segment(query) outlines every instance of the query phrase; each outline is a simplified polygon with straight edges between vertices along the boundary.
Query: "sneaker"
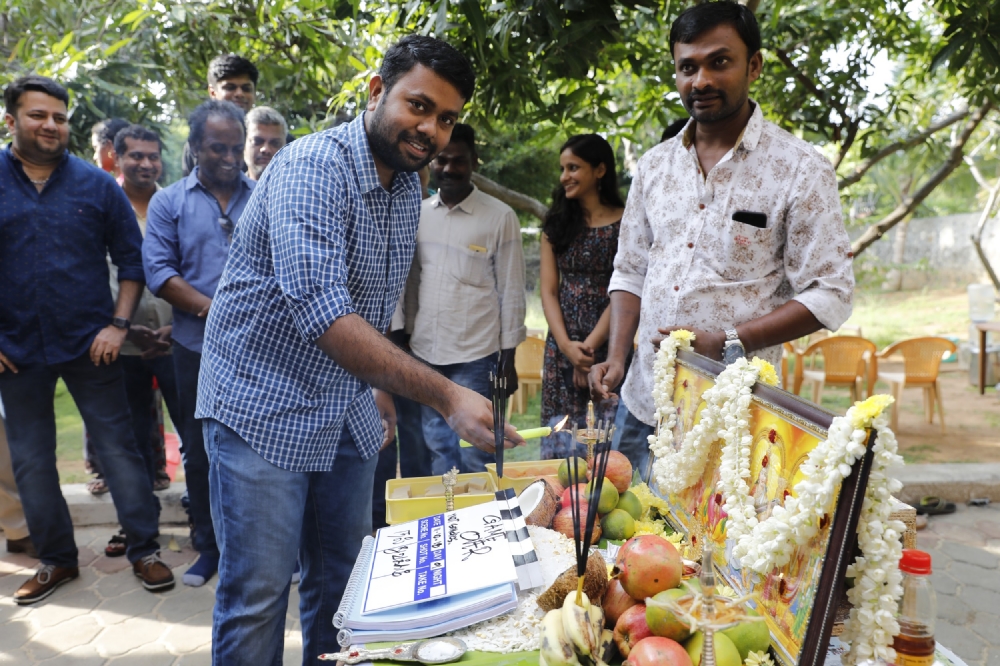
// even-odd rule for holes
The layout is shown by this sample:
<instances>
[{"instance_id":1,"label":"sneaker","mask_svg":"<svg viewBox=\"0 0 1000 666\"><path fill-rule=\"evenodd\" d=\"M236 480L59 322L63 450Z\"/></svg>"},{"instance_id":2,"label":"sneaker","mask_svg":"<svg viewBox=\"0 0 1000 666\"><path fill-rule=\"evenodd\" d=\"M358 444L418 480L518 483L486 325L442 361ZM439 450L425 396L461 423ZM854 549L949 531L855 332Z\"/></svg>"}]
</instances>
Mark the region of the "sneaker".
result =
<instances>
[{"instance_id":1,"label":"sneaker","mask_svg":"<svg viewBox=\"0 0 1000 666\"><path fill-rule=\"evenodd\" d=\"M218 553L212 554L200 553L198 559L183 575L182 580L185 585L196 587L202 586L217 573L219 558Z\"/></svg>"},{"instance_id":2,"label":"sneaker","mask_svg":"<svg viewBox=\"0 0 1000 666\"><path fill-rule=\"evenodd\" d=\"M175 580L170 568L160 559L158 551L146 556L133 563L134 574L141 579L143 587L150 591L158 591L170 589L174 586Z\"/></svg>"},{"instance_id":3,"label":"sneaker","mask_svg":"<svg viewBox=\"0 0 1000 666\"><path fill-rule=\"evenodd\" d=\"M42 565L33 577L23 584L14 594L14 602L19 605L30 605L38 602L48 597L60 586L78 577L79 573L78 567L60 567L53 565Z\"/></svg>"},{"instance_id":4,"label":"sneaker","mask_svg":"<svg viewBox=\"0 0 1000 666\"><path fill-rule=\"evenodd\" d=\"M7 552L15 554L22 553L36 559L39 557L36 549L29 536L19 539L7 539L7 544L6 546Z\"/></svg>"}]
</instances>

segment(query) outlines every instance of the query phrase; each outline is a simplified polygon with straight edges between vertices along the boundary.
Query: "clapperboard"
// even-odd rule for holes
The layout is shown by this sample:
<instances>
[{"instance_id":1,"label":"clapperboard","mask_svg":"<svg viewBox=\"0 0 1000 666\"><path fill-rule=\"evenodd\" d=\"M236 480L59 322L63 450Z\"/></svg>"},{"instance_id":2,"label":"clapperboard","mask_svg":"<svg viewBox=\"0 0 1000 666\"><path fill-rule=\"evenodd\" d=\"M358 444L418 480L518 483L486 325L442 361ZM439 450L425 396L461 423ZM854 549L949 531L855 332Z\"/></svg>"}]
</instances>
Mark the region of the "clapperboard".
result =
<instances>
[{"instance_id":1,"label":"clapperboard","mask_svg":"<svg viewBox=\"0 0 1000 666\"><path fill-rule=\"evenodd\" d=\"M496 501L499 506L504 527L517 575L517 582L520 590L526 590L536 588L544 585L541 567L531 541L529 534L515 491L511 488L495 492Z\"/></svg>"}]
</instances>

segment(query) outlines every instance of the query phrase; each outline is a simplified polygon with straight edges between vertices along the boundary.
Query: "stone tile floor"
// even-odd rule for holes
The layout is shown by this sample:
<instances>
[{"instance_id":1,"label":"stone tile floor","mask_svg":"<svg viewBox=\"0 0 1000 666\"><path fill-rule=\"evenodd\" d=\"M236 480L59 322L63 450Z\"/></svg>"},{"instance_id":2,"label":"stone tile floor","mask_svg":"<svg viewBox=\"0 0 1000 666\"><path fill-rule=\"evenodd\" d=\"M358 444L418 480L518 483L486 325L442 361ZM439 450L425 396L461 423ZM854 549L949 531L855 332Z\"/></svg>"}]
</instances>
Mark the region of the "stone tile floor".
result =
<instances>
[{"instance_id":1,"label":"stone tile floor","mask_svg":"<svg viewBox=\"0 0 1000 666\"><path fill-rule=\"evenodd\" d=\"M7 553L5 540L0 535L0 665L26 666L36 664L76 666L107 665L179 666L210 665L211 620L216 578L201 588L184 587L180 577L197 555L191 549L186 526L165 526L161 528L162 557L172 568L177 581L174 590L152 594L141 587L126 558L105 558L103 550L116 525L76 528L76 539L80 552L80 577L58 589L52 596L34 606L18 607L11 598L15 590L36 570L37 560ZM301 664L301 635L298 619L298 594L294 585L290 595L286 628L284 661L290 665ZM172 539L179 552L165 548Z\"/></svg>"},{"instance_id":2,"label":"stone tile floor","mask_svg":"<svg viewBox=\"0 0 1000 666\"><path fill-rule=\"evenodd\" d=\"M0 666L46 664L73 666L132 664L174 666L210 663L211 613L214 597L214 580L202 588L187 588L180 583L180 575L195 558L187 537L187 529L180 526L163 527L162 545L174 540L181 552L163 550L163 557L173 568L179 582L173 590L155 595L143 590L124 558L110 559L103 556L103 548L115 526L78 528L75 535L80 548L81 576L36 606L18 607L12 602L12 594L33 571L38 562L22 555L9 555L0 536ZM959 505L956 514L931 518L928 527L919 533L918 546L932 554L934 571L932 578L938 601L937 639L965 660L969 666L1000 666L1000 504L982 508ZM298 595L293 586L286 623L285 664L301 664L301 635L298 620Z\"/></svg>"}]
</instances>

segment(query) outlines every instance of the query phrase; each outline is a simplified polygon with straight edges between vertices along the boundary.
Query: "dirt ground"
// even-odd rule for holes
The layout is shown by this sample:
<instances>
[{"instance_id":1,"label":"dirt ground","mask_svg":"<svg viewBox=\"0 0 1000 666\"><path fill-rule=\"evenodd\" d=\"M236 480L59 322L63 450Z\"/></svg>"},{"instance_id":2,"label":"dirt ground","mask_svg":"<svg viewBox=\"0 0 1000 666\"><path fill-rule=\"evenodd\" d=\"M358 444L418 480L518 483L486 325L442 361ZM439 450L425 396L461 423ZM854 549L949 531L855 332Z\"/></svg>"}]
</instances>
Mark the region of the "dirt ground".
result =
<instances>
[{"instance_id":1,"label":"dirt ground","mask_svg":"<svg viewBox=\"0 0 1000 666\"><path fill-rule=\"evenodd\" d=\"M943 365L939 378L945 415L946 432L942 433L939 418L935 414L934 425L926 423L923 407L923 391L916 388L904 390L896 435L899 443L900 451L908 463L953 462L1000 462L1000 397L993 388L988 388L985 395L980 396L977 387L969 384L967 369ZM888 392L888 386L877 384L875 392Z\"/></svg>"}]
</instances>

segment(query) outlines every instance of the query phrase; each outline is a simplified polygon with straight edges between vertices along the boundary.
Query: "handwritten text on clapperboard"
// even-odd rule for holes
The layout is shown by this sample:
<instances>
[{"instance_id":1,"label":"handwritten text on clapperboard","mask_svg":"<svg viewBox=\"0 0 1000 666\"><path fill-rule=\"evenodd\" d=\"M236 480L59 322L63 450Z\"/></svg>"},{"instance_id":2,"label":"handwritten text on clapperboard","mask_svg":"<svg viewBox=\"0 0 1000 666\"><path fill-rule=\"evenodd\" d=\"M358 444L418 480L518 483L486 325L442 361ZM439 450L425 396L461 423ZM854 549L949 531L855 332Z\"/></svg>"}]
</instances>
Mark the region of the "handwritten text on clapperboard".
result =
<instances>
[{"instance_id":1,"label":"handwritten text on clapperboard","mask_svg":"<svg viewBox=\"0 0 1000 666\"><path fill-rule=\"evenodd\" d=\"M363 612L367 614L387 609L483 588L514 580L516 576L499 509L494 501L453 512L436 515L380 530L376 537L375 552Z\"/></svg>"}]
</instances>

